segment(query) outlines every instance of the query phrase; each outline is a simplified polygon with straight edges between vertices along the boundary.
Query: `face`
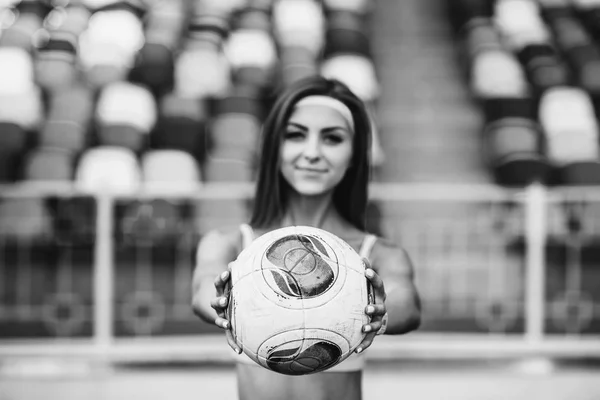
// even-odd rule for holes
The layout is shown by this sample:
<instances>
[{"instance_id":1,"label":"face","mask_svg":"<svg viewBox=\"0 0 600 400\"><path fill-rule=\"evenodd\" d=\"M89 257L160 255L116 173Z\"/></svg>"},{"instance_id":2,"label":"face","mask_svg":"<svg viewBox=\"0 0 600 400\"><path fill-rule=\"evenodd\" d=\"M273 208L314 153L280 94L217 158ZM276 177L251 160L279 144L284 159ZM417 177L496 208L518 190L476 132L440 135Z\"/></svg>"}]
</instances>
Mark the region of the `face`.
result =
<instances>
[{"instance_id":1,"label":"face","mask_svg":"<svg viewBox=\"0 0 600 400\"><path fill-rule=\"evenodd\" d=\"M283 142L280 150L281 172L286 181L300 194L310 196L321 195L331 192L343 178L351 162L352 154L353 132L345 119L339 112L332 108L318 105L305 105L298 108L293 112L283 133Z\"/></svg>"}]
</instances>

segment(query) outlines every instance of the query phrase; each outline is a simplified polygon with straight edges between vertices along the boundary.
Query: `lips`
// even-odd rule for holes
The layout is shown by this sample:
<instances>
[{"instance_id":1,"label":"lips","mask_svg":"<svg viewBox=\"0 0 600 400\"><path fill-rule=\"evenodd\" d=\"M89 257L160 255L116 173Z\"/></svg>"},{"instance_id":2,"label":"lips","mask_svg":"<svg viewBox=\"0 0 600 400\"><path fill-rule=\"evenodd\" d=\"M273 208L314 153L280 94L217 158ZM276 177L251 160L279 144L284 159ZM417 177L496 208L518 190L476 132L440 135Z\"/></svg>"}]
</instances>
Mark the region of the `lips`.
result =
<instances>
[{"instance_id":1,"label":"lips","mask_svg":"<svg viewBox=\"0 0 600 400\"><path fill-rule=\"evenodd\" d=\"M308 167L295 167L295 169L300 171L312 173L326 173L327 171L327 169L323 169Z\"/></svg>"}]
</instances>

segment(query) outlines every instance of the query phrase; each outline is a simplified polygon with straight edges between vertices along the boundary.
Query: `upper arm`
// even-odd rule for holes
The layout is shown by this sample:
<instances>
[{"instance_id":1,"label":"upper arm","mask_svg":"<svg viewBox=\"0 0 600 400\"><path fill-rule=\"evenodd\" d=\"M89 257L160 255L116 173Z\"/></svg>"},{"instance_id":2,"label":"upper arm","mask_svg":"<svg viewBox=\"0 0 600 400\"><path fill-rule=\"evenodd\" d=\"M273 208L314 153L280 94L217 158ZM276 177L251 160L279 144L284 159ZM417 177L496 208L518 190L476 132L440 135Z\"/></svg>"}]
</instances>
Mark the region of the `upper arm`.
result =
<instances>
[{"instance_id":1,"label":"upper arm","mask_svg":"<svg viewBox=\"0 0 600 400\"><path fill-rule=\"evenodd\" d=\"M228 268L228 264L237 258L240 235L238 231L228 232L224 232L215 230L207 233L201 238L196 251L194 275L194 287L203 279L208 278L212 280L219 274Z\"/></svg>"},{"instance_id":2,"label":"upper arm","mask_svg":"<svg viewBox=\"0 0 600 400\"><path fill-rule=\"evenodd\" d=\"M395 293L395 298L400 298L413 303L414 307L420 308L420 301L414 279L414 269L412 261L406 250L387 241L379 239L373 252L373 258L372 262L373 266L383 281L385 291L388 298L391 293Z\"/></svg>"}]
</instances>

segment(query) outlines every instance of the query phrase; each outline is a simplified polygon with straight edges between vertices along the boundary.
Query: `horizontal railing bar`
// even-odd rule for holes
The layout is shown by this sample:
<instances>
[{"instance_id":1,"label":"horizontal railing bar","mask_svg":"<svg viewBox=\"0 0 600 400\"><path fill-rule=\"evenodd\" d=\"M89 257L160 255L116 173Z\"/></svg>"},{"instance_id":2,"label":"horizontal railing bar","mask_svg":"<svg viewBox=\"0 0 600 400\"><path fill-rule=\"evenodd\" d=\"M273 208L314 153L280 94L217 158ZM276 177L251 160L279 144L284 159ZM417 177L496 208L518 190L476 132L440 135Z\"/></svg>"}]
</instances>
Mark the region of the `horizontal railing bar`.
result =
<instances>
[{"instance_id":1,"label":"horizontal railing bar","mask_svg":"<svg viewBox=\"0 0 600 400\"><path fill-rule=\"evenodd\" d=\"M402 337L388 336L377 339L368 351L368 358L374 361L393 360L411 358L421 359L434 358L484 358L488 357L501 358L528 357L571 358L600 358L600 336L596 335L574 337L550 335L538 343L527 342L522 335L451 334L445 333L421 333ZM64 339L43 341L39 340L0 341L0 359L12 357L102 357L105 361L120 362L192 362L232 362L235 356L221 335L205 335L201 337L178 336L116 339L113 346L100 353L93 345L91 340Z\"/></svg>"},{"instance_id":2,"label":"horizontal railing bar","mask_svg":"<svg viewBox=\"0 0 600 400\"><path fill-rule=\"evenodd\" d=\"M379 200L416 200L439 201L465 201L518 200L523 195L523 190L508 189L493 185L418 183L412 184L375 182L370 184L369 189L371 198ZM241 183L214 183L200 184L193 187L176 185L163 185L143 186L138 190L130 192L118 192L110 193L111 197L126 199L151 198L194 199L240 199L254 197L254 183ZM38 183L33 182L8 185L0 185L0 197L32 197L55 196L71 197L78 196L97 196L94 192L80 190L74 183Z\"/></svg>"}]
</instances>

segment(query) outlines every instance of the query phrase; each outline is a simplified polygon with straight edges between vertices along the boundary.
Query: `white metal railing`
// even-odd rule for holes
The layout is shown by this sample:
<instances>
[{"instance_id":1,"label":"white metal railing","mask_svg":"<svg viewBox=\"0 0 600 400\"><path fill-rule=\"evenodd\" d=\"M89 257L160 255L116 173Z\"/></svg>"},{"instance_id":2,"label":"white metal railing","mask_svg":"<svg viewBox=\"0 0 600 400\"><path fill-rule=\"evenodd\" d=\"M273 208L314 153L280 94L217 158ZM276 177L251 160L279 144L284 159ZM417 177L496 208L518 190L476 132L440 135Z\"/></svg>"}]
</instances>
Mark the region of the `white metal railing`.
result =
<instances>
[{"instance_id":1,"label":"white metal railing","mask_svg":"<svg viewBox=\"0 0 600 400\"><path fill-rule=\"evenodd\" d=\"M494 186L421 184L375 184L371 186L371 198L384 206L386 235L406 247L415 263L418 286L422 286L425 307L441 307L440 312L428 320L434 327L402 337L386 336L378 339L369 352L375 358L406 357L525 356L540 355L568 357L600 356L600 335L583 333L579 328L565 334L548 333L548 310L557 305L548 305L546 244L553 225L550 208L571 202L600 203L600 188L549 189L535 185L522 190L510 190ZM67 355L122 360L192 359L197 360L229 360L228 350L220 334L154 336L133 334L126 337L117 336L115 283L118 276L115 266L115 204L124 199L178 198L195 200L248 199L253 195L252 185L228 184L211 184L183 191L148 188L134 194L96 194L96 240L94 244L92 330L90 337L34 338L0 340L0 356L23 356ZM70 185L29 185L0 187L0 198L44 197L49 195L72 196L82 194ZM435 328L435 319L443 317L445 312L450 316L468 317L480 324L479 331L462 332ZM509 255L505 247L508 236L521 238L525 245L522 259ZM600 319L594 299L587 298L578 312L590 321ZM576 302L584 297L583 291L566 289L565 298L572 296ZM580 270L568 274L572 286L582 279ZM185 269L177 273L179 285L185 284ZM519 269L524 266L523 287L514 287L520 282ZM498 299L501 306L497 317L491 310ZM523 318L523 329L514 329L516 319ZM489 227L495 223L504 224L503 230L496 231ZM169 311L189 306L178 301ZM562 312L568 314L571 305L567 299ZM506 206L517 210L510 215L502 211ZM475 286L468 280L478 276ZM0 263L0 282L4 275ZM4 312L12 307L1 305Z\"/></svg>"}]
</instances>

